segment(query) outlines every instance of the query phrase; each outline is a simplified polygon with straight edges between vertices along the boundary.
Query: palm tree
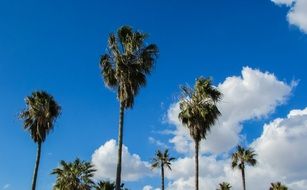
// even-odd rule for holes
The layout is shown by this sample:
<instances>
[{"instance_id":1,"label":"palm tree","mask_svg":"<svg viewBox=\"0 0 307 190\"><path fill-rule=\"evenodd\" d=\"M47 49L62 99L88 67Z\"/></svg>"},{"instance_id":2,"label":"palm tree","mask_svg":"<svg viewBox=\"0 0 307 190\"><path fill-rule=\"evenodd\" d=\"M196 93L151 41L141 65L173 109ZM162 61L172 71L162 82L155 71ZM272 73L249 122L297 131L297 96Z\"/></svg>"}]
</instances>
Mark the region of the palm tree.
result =
<instances>
[{"instance_id":1,"label":"palm tree","mask_svg":"<svg viewBox=\"0 0 307 190\"><path fill-rule=\"evenodd\" d=\"M219 184L219 188L216 190L230 190L232 186L227 182L224 182Z\"/></svg>"},{"instance_id":2,"label":"palm tree","mask_svg":"<svg viewBox=\"0 0 307 190\"><path fill-rule=\"evenodd\" d=\"M127 26L123 26L117 30L117 36L114 34L110 34L108 41L108 52L101 57L100 63L101 73L104 79L104 82L107 87L114 89L117 93L117 97L120 103L118 137L118 157L116 175L116 190L120 190L121 179L123 132L124 113L125 109L132 108L134 103L134 99L141 87L146 84L146 75L150 73L154 64L158 51L157 46L153 44L145 45L146 34L137 31L133 31L131 27Z\"/></svg>"},{"instance_id":3,"label":"palm tree","mask_svg":"<svg viewBox=\"0 0 307 190\"><path fill-rule=\"evenodd\" d=\"M75 190L90 190L93 186L94 188L94 183L92 180L95 170L90 162L82 161L81 160L77 158L74 162L66 162L62 160L60 163L60 166L54 169L53 170L51 174L56 175L56 182L53 189L56 190L66 190L70 189Z\"/></svg>"},{"instance_id":4,"label":"palm tree","mask_svg":"<svg viewBox=\"0 0 307 190\"><path fill-rule=\"evenodd\" d=\"M185 127L189 127L190 135L193 139L195 143L195 186L196 190L200 189L199 188L198 175L199 177L199 165L198 161L199 153L199 145L201 140L206 138L206 136L211 127L214 125L220 113L216 105L216 103L220 100L222 95L217 89L213 87L210 79L201 77L196 80L194 90L188 87L184 86L182 87L183 97L180 102L180 109L179 118Z\"/></svg>"},{"instance_id":5,"label":"palm tree","mask_svg":"<svg viewBox=\"0 0 307 190\"><path fill-rule=\"evenodd\" d=\"M288 188L284 185L279 182L275 182L277 183L271 183L271 186L269 190L288 190Z\"/></svg>"},{"instance_id":6,"label":"palm tree","mask_svg":"<svg viewBox=\"0 0 307 190\"><path fill-rule=\"evenodd\" d=\"M170 171L171 169L171 161L175 160L175 158L173 157L169 157L168 150L167 148L164 152L162 152L159 150L157 150L157 151L154 158L153 157L152 165L151 165L153 169L156 168L161 168L161 172L162 184L161 186L162 190L164 190L164 169L165 165Z\"/></svg>"},{"instance_id":7,"label":"palm tree","mask_svg":"<svg viewBox=\"0 0 307 190\"><path fill-rule=\"evenodd\" d=\"M37 145L37 153L32 181L32 190L36 190L36 184L39 166L40 162L41 148L42 144L46 139L49 132L53 129L56 118L59 116L61 108L60 107L51 95L43 91L32 92L31 96L27 96L25 99L26 104L26 108L21 112L19 116L24 122L24 127L30 134L33 140Z\"/></svg>"},{"instance_id":8,"label":"palm tree","mask_svg":"<svg viewBox=\"0 0 307 190\"><path fill-rule=\"evenodd\" d=\"M255 166L257 162L255 158L256 154L255 153L251 148L247 149L244 148L239 145L237 146L237 150L236 152L232 154L232 167L233 169L237 167L237 168L241 170L243 186L243 189L246 190L245 175L245 165Z\"/></svg>"},{"instance_id":9,"label":"palm tree","mask_svg":"<svg viewBox=\"0 0 307 190\"><path fill-rule=\"evenodd\" d=\"M115 184L114 182L106 181L100 181L100 183L99 181L95 187L96 190L114 190L115 188ZM124 190L129 190L126 188L124 188L124 184L121 184L121 188L119 189Z\"/></svg>"}]
</instances>

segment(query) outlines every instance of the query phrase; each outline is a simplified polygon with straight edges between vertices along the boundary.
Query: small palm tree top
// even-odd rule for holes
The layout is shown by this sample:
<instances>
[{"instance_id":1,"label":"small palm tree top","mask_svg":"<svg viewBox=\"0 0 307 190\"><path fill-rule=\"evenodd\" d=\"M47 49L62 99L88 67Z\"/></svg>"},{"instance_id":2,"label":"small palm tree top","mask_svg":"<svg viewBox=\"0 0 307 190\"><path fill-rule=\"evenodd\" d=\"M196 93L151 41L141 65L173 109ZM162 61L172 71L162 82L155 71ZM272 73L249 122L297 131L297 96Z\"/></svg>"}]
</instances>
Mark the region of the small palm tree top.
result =
<instances>
[{"instance_id":1,"label":"small palm tree top","mask_svg":"<svg viewBox=\"0 0 307 190\"><path fill-rule=\"evenodd\" d=\"M179 114L179 118L183 124L189 128L191 136L194 140L199 141L204 138L206 138L206 133L210 130L211 126L215 124L217 118L221 114L216 105L216 103L221 99L222 95L215 87L213 87L211 79L202 77L201 77L196 80L194 90L187 86L183 86L182 89L183 97L180 102L180 108L181 112Z\"/></svg>"},{"instance_id":2,"label":"small palm tree top","mask_svg":"<svg viewBox=\"0 0 307 190\"><path fill-rule=\"evenodd\" d=\"M230 190L232 186L227 182L223 182L219 184L219 188L216 190Z\"/></svg>"},{"instance_id":3,"label":"small palm tree top","mask_svg":"<svg viewBox=\"0 0 307 190\"><path fill-rule=\"evenodd\" d=\"M44 142L48 133L53 129L54 122L59 115L61 110L61 108L56 102L53 97L46 92L42 91L36 91L31 94L31 96L27 96L25 99L26 104L26 108L20 113L20 118L24 120L24 128L30 132L32 139L36 142Z\"/></svg>"},{"instance_id":4,"label":"small palm tree top","mask_svg":"<svg viewBox=\"0 0 307 190\"><path fill-rule=\"evenodd\" d=\"M81 190L89 190L94 186L94 182L92 180L95 170L90 162L82 161L78 158L73 162L66 162L62 160L59 167L54 169L53 170L51 174L56 175L56 182L54 186L54 190L64 190L68 189Z\"/></svg>"},{"instance_id":5,"label":"small palm tree top","mask_svg":"<svg viewBox=\"0 0 307 190\"><path fill-rule=\"evenodd\" d=\"M108 53L102 55L100 62L101 72L103 76L106 86L117 90L117 96L120 101L124 104L125 108L131 108L134 103L134 98L138 93L139 89L146 84L146 75L150 73L158 53L158 47L154 44L145 45L145 40L147 37L147 35L138 31L134 31L130 26L123 26L118 29L117 35L112 33L109 37L108 42Z\"/></svg>"},{"instance_id":6,"label":"small palm tree top","mask_svg":"<svg viewBox=\"0 0 307 190\"><path fill-rule=\"evenodd\" d=\"M282 182L277 182L275 183L271 183L271 186L269 190L288 190L288 188L284 185L280 183Z\"/></svg>"},{"instance_id":7,"label":"small palm tree top","mask_svg":"<svg viewBox=\"0 0 307 190\"><path fill-rule=\"evenodd\" d=\"M96 190L114 190L115 188L115 184L114 182L106 181L99 181L95 187ZM121 184L121 190L129 190L123 186L125 185L123 184Z\"/></svg>"},{"instance_id":8,"label":"small palm tree top","mask_svg":"<svg viewBox=\"0 0 307 190\"><path fill-rule=\"evenodd\" d=\"M152 161L151 168L152 166L152 169L161 167L162 166L167 166L168 169L171 170L171 162L175 160L175 158L174 157L170 157L168 151L168 149L167 149L163 152L159 150L157 150L155 156Z\"/></svg>"},{"instance_id":9,"label":"small palm tree top","mask_svg":"<svg viewBox=\"0 0 307 190\"><path fill-rule=\"evenodd\" d=\"M253 149L250 148L246 149L243 147L239 145L237 146L237 150L236 152L232 154L232 168L238 167L240 170L244 169L246 163L247 164L253 166L255 166L257 164L257 160L255 159L256 155Z\"/></svg>"}]
</instances>

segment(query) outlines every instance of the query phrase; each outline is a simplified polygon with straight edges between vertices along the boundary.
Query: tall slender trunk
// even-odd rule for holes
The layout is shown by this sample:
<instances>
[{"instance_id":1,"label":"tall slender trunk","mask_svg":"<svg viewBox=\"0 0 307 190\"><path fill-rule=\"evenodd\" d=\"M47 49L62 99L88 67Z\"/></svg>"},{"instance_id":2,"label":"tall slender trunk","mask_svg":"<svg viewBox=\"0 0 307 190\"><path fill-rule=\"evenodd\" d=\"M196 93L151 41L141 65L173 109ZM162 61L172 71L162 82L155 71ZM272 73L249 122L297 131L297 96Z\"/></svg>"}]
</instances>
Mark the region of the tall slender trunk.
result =
<instances>
[{"instance_id":1,"label":"tall slender trunk","mask_svg":"<svg viewBox=\"0 0 307 190\"><path fill-rule=\"evenodd\" d=\"M161 172L162 182L161 186L162 190L164 190L164 166L161 162Z\"/></svg>"},{"instance_id":2,"label":"tall slender trunk","mask_svg":"<svg viewBox=\"0 0 307 190\"><path fill-rule=\"evenodd\" d=\"M38 170L40 162L41 150L41 142L38 142L37 145L37 151L36 160L35 164L33 177L32 182L32 190L35 190L36 188L36 184L37 180Z\"/></svg>"},{"instance_id":3,"label":"tall slender trunk","mask_svg":"<svg viewBox=\"0 0 307 190\"><path fill-rule=\"evenodd\" d=\"M124 105L121 101L120 103L120 109L119 118L118 135L118 159L117 163L116 178L116 190L120 190L121 182L121 177L122 159L122 151L123 137L123 133L124 115Z\"/></svg>"},{"instance_id":4,"label":"tall slender trunk","mask_svg":"<svg viewBox=\"0 0 307 190\"><path fill-rule=\"evenodd\" d=\"M245 175L245 167L243 162L243 167L241 171L242 176L243 190L246 190Z\"/></svg>"},{"instance_id":5,"label":"tall slender trunk","mask_svg":"<svg viewBox=\"0 0 307 190\"><path fill-rule=\"evenodd\" d=\"M198 157L199 151L199 141L195 141L195 190L199 190L199 161L198 159L199 155Z\"/></svg>"}]
</instances>

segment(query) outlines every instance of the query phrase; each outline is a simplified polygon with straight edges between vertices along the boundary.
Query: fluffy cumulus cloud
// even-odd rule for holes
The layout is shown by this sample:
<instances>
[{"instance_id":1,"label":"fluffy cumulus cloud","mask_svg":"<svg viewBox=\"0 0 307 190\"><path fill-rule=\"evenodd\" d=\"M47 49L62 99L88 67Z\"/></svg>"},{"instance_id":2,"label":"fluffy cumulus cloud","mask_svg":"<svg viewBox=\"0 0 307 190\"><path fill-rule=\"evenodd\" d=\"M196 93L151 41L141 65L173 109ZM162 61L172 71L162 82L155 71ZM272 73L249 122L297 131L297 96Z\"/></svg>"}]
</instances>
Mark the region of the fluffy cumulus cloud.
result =
<instances>
[{"instance_id":1,"label":"fluffy cumulus cloud","mask_svg":"<svg viewBox=\"0 0 307 190\"><path fill-rule=\"evenodd\" d=\"M287 15L288 22L292 25L293 25L297 26L300 30L306 33L307 33L307 0L270 0L273 1L275 4L280 5L285 5L289 7L289 11Z\"/></svg>"},{"instance_id":2,"label":"fluffy cumulus cloud","mask_svg":"<svg viewBox=\"0 0 307 190\"><path fill-rule=\"evenodd\" d=\"M248 167L246 172L248 189L255 190L264 189L268 189L271 182L280 181L292 189L298 190L302 190L306 189L307 181L307 166L305 162L307 158L307 153L305 150L305 146L307 143L307 108L300 110L294 110L290 111L287 117L276 119L264 126L262 135L254 141L251 145L257 153L257 157L258 163L256 167ZM234 189L241 189L241 177L239 171L230 169L230 158L220 160L215 158L214 156L203 156L200 157L200 189L215 189L218 183L225 181L230 182ZM169 190L173 189L182 190L190 190L194 189L194 166L194 157L186 157L184 158L179 158L173 165L173 172L167 175L167 178L171 181L168 186Z\"/></svg>"},{"instance_id":3,"label":"fluffy cumulus cloud","mask_svg":"<svg viewBox=\"0 0 307 190\"><path fill-rule=\"evenodd\" d=\"M116 140L112 139L108 141L103 145L102 145L93 153L92 158L92 163L97 170L95 174L95 179L109 179L114 180L116 172L117 156L117 147ZM123 181L135 181L143 177L151 175L150 164L144 161L142 161L140 157L136 154L132 154L129 152L127 147L123 145L123 153L122 161L123 159L122 176Z\"/></svg>"},{"instance_id":4,"label":"fluffy cumulus cloud","mask_svg":"<svg viewBox=\"0 0 307 190\"><path fill-rule=\"evenodd\" d=\"M201 152L210 152L216 154L226 152L240 142L240 132L242 128L241 123L248 120L264 117L273 112L277 106L284 103L290 94L294 84L288 84L277 79L272 73L262 72L256 69L252 69L248 67L244 67L241 72L242 76L234 76L226 78L224 82L219 84L217 88L223 93L223 98L218 106L222 114L217 123L212 129L207 138L207 140L202 142L201 147ZM176 126L176 130L173 132L174 136L170 141L178 152L185 153L193 151L194 147L193 143L186 128L183 128L178 118L179 110L179 106L177 102L169 108L167 115L168 121Z\"/></svg>"}]
</instances>

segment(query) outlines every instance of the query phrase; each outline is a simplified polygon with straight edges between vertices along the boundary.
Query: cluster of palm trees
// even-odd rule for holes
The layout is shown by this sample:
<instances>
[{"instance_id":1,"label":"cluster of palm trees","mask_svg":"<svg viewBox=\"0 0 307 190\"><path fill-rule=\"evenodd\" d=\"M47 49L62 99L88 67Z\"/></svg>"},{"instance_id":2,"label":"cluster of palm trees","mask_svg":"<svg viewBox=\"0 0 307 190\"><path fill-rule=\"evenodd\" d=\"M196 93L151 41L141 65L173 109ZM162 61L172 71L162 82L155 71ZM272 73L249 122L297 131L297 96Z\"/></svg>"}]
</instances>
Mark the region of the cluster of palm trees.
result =
<instances>
[{"instance_id":1,"label":"cluster of palm trees","mask_svg":"<svg viewBox=\"0 0 307 190\"><path fill-rule=\"evenodd\" d=\"M116 169L116 178L115 182L105 181L100 181L96 183L92 179L95 171L94 167L88 162L77 159L72 162L61 161L59 167L54 169L51 174L56 175L56 180L53 190L88 190L92 189L101 190L125 190L124 186L121 181L122 165L122 154L124 119L124 115L126 110L133 107L135 99L141 88L146 85L146 76L150 74L155 63L158 53L158 47L154 44L149 44L145 43L147 36L146 34L135 30L128 26L123 26L118 29L116 34L112 32L108 39L108 44L107 53L101 56L100 67L102 77L106 86L115 92L119 103L118 144L118 157ZM199 152L201 140L205 139L211 128L215 123L221 114L217 106L222 97L221 92L213 86L210 78L199 77L196 81L193 89L187 86L182 87L182 96L180 99L180 112L178 117L182 124L188 128L191 137L194 141L195 147L195 190L199 190ZM56 120L61 112L61 108L51 95L43 91L38 91L25 98L26 108L21 112L20 117L24 122L24 127L30 134L33 140L37 145L37 156L35 164L32 185L32 190L36 190L36 185L42 145L48 134L53 128ZM232 155L232 168L240 168L242 175L243 189L246 190L245 179L245 166L250 165L254 166L256 162L254 151L238 146L237 152ZM168 150L162 151L158 149L152 162L152 168L160 168L162 181L161 186L162 190L164 190L164 169L165 167L171 170L171 163L175 158L169 156ZM220 190L231 189L230 183L224 182L218 185ZM279 183L272 183L272 190L281 189L287 188Z\"/></svg>"}]
</instances>

